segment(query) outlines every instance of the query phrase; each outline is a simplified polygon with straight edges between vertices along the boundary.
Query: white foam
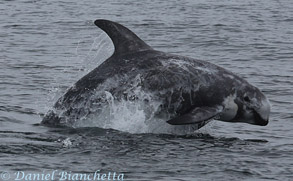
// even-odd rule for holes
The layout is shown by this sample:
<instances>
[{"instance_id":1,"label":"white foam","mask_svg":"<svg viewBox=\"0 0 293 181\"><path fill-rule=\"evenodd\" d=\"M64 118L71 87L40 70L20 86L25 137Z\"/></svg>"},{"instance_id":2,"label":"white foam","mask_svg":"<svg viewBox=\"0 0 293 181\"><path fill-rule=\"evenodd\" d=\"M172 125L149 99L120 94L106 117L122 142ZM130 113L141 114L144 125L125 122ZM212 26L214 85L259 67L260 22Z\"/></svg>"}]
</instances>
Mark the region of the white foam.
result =
<instances>
[{"instance_id":1,"label":"white foam","mask_svg":"<svg viewBox=\"0 0 293 181\"><path fill-rule=\"evenodd\" d=\"M87 107L83 109L90 109L91 113L86 115L83 117L74 121L67 122L67 126L78 127L98 127L102 128L109 129L109 128L131 133L161 133L184 134L193 133L195 129L192 125L176 126L170 125L166 122L172 115L168 113L163 114L158 117L157 113L161 111L161 102L154 99L151 94L140 91L136 96L136 100L125 100L127 99L118 100L109 92L105 91L103 96L104 98L102 107L97 107L97 110L93 107Z\"/></svg>"}]
</instances>

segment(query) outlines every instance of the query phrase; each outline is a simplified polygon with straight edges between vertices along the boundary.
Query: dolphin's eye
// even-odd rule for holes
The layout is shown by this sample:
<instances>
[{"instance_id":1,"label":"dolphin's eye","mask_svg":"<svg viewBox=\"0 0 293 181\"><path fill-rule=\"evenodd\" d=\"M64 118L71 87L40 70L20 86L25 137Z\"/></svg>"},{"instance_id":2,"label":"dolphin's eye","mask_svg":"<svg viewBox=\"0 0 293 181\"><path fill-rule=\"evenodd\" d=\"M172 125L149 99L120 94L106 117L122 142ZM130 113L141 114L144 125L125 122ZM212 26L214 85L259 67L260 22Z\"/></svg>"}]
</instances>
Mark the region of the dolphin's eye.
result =
<instances>
[{"instance_id":1,"label":"dolphin's eye","mask_svg":"<svg viewBox=\"0 0 293 181\"><path fill-rule=\"evenodd\" d=\"M244 101L249 102L250 102L250 100L248 96L245 96L244 99Z\"/></svg>"}]
</instances>

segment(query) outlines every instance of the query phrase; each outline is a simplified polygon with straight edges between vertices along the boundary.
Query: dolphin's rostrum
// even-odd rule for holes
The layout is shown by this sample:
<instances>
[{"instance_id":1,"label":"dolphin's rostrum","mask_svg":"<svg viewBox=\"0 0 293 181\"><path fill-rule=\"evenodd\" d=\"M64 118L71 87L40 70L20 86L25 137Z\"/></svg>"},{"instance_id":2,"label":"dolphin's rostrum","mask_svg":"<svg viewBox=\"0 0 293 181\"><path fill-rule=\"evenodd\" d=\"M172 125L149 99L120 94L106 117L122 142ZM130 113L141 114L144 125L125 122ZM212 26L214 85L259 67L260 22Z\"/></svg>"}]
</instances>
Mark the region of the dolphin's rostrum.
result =
<instances>
[{"instance_id":1,"label":"dolphin's rostrum","mask_svg":"<svg viewBox=\"0 0 293 181\"><path fill-rule=\"evenodd\" d=\"M49 111L43 119L42 124L52 126L68 126L72 125L80 119L84 119L88 116L93 115L105 114L105 110L109 105L109 94L114 102L127 101L130 103L138 102L147 105L153 100L159 104L152 116L164 119L166 124L177 125L183 125L192 124L197 130L213 119L228 122L244 122L256 125L264 126L268 124L270 109L269 101L261 91L230 71L208 62L186 57L166 53L154 50L131 31L125 27L117 23L107 20L95 20L96 25L108 34L114 45L115 50L113 55L96 68L76 82L55 104L53 110ZM148 111L148 106L143 111Z\"/></svg>"}]
</instances>

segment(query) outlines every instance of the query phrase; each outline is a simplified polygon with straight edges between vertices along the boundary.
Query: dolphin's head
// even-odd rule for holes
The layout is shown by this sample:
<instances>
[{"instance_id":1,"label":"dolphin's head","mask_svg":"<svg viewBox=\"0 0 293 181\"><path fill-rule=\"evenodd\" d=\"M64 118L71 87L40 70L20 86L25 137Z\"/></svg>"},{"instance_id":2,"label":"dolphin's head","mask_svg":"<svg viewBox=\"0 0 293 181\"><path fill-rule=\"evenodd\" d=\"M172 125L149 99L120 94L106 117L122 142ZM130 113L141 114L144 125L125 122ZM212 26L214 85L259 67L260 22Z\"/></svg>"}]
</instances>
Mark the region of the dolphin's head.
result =
<instances>
[{"instance_id":1,"label":"dolphin's head","mask_svg":"<svg viewBox=\"0 0 293 181\"><path fill-rule=\"evenodd\" d=\"M265 95L257 88L249 84L244 83L241 87L241 88L236 91L236 95L235 102L237 104L238 108L237 113L233 120L233 121L238 122L243 122L255 125L265 126L268 124L270 111L270 107L271 107L269 102Z\"/></svg>"},{"instance_id":2,"label":"dolphin's head","mask_svg":"<svg viewBox=\"0 0 293 181\"><path fill-rule=\"evenodd\" d=\"M270 111L270 104L268 100L262 92L257 88L251 85L246 82L245 81L239 89L233 91L234 93L226 98L223 103L224 109L220 115L219 120L227 122L243 122L255 125L259 125L264 126L268 124L269 117Z\"/></svg>"}]
</instances>

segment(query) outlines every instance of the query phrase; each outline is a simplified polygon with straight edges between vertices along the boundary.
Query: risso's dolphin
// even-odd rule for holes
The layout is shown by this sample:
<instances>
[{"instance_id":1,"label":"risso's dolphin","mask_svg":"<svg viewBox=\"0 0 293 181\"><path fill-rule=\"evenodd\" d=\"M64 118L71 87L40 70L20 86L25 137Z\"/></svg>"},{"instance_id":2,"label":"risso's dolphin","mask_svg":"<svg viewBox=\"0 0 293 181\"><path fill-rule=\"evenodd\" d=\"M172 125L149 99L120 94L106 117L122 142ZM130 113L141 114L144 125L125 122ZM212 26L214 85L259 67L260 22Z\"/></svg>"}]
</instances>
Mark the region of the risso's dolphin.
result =
<instances>
[{"instance_id":1,"label":"risso's dolphin","mask_svg":"<svg viewBox=\"0 0 293 181\"><path fill-rule=\"evenodd\" d=\"M113 55L96 68L76 82L55 104L52 110L48 112L42 120L42 124L50 126L71 126L92 116L102 118L98 115L104 115L102 119L109 119L111 116L111 104L117 104L121 102L132 104L138 107L147 114L145 119L149 121L151 116L153 121L157 120L164 120L164 124L176 125L192 125L194 129L199 129L213 119L228 122L243 122L251 124L264 126L268 124L270 109L269 101L261 91L247 82L246 80L223 68L208 62L182 56L175 55L155 50L144 42L135 34L127 28L115 22L100 19L95 21L95 25L104 30L113 42L115 50ZM152 108L152 102L156 102L158 106Z\"/></svg>"}]
</instances>

